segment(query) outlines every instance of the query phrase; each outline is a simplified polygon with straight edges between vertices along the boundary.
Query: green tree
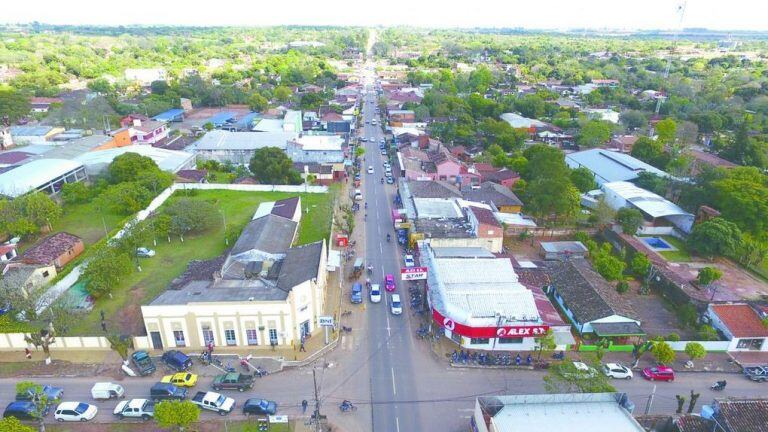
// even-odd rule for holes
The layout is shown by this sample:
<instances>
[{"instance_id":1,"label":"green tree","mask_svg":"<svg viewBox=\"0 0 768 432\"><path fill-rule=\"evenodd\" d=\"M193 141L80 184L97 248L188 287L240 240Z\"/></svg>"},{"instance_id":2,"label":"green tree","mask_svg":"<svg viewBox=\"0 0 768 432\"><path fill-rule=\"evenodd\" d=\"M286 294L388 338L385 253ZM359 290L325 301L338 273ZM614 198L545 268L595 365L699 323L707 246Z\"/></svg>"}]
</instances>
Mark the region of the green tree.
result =
<instances>
[{"instance_id":1,"label":"green tree","mask_svg":"<svg viewBox=\"0 0 768 432\"><path fill-rule=\"evenodd\" d=\"M285 102L289 100L292 94L291 90L285 86L278 86L274 88L273 95L274 99L281 102Z\"/></svg>"},{"instance_id":2,"label":"green tree","mask_svg":"<svg viewBox=\"0 0 768 432\"><path fill-rule=\"evenodd\" d=\"M29 96L7 85L0 85L0 117L7 115L10 122L15 122L24 117L29 116L31 108Z\"/></svg>"},{"instance_id":3,"label":"green tree","mask_svg":"<svg viewBox=\"0 0 768 432\"><path fill-rule=\"evenodd\" d=\"M169 88L169 86L167 82L163 80L159 80L151 82L150 87L152 94L159 95L164 95L168 92Z\"/></svg>"},{"instance_id":4,"label":"green tree","mask_svg":"<svg viewBox=\"0 0 768 432\"><path fill-rule=\"evenodd\" d=\"M653 345L650 350L657 362L664 364L671 364L676 359L676 354L669 344L664 341L656 341Z\"/></svg>"},{"instance_id":5,"label":"green tree","mask_svg":"<svg viewBox=\"0 0 768 432\"><path fill-rule=\"evenodd\" d=\"M189 233L200 233L209 230L221 220L221 215L215 205L206 201L195 200L183 198L170 204L163 210L163 214L170 217L170 226L169 230L171 234L179 235L183 242L183 236Z\"/></svg>"},{"instance_id":6,"label":"green tree","mask_svg":"<svg viewBox=\"0 0 768 432\"><path fill-rule=\"evenodd\" d=\"M98 78L90 81L88 84L88 88L94 92L99 93L103 95L111 93L114 89L112 85L109 81L103 78Z\"/></svg>"},{"instance_id":7,"label":"green tree","mask_svg":"<svg viewBox=\"0 0 768 432\"><path fill-rule=\"evenodd\" d=\"M316 110L324 103L324 99L322 95L318 93L306 93L301 96L299 106L302 110Z\"/></svg>"},{"instance_id":8,"label":"green tree","mask_svg":"<svg viewBox=\"0 0 768 432\"><path fill-rule=\"evenodd\" d=\"M157 164L149 157L132 152L127 152L114 158L107 168L106 172L107 176L111 183L115 184L125 182L132 182L140 180L143 173L150 172L159 171Z\"/></svg>"},{"instance_id":9,"label":"green tree","mask_svg":"<svg viewBox=\"0 0 768 432\"><path fill-rule=\"evenodd\" d=\"M248 99L248 105L251 110L255 112L262 112L268 108L270 102L266 98L261 95L257 93L253 93Z\"/></svg>"},{"instance_id":10,"label":"green tree","mask_svg":"<svg viewBox=\"0 0 768 432\"><path fill-rule=\"evenodd\" d=\"M694 359L695 360L701 359L705 357L707 353L704 347L700 343L696 342L688 342L685 347L685 352L693 363Z\"/></svg>"},{"instance_id":11,"label":"green tree","mask_svg":"<svg viewBox=\"0 0 768 432\"><path fill-rule=\"evenodd\" d=\"M0 431L7 432L35 432L35 429L32 428L23 424L17 419L14 417L6 417L0 420Z\"/></svg>"},{"instance_id":12,"label":"green tree","mask_svg":"<svg viewBox=\"0 0 768 432\"><path fill-rule=\"evenodd\" d=\"M550 393L591 393L614 392L616 391L604 374L597 372L596 368L601 367L596 363L588 365L592 368L592 372L586 372L576 368L573 363L569 361L564 362L558 363L550 365L547 372L543 379L545 389Z\"/></svg>"},{"instance_id":13,"label":"green tree","mask_svg":"<svg viewBox=\"0 0 768 432\"><path fill-rule=\"evenodd\" d=\"M663 144L672 144L675 139L677 129L677 125L675 121L669 117L665 119L660 121L656 124L655 129L658 141Z\"/></svg>"},{"instance_id":14,"label":"green tree","mask_svg":"<svg viewBox=\"0 0 768 432\"><path fill-rule=\"evenodd\" d=\"M697 282L701 285L707 287L714 282L720 279L723 275L722 271L714 267L704 267L699 270L697 277Z\"/></svg>"},{"instance_id":15,"label":"green tree","mask_svg":"<svg viewBox=\"0 0 768 432\"><path fill-rule=\"evenodd\" d=\"M644 278L647 274L651 266L650 260L643 254L638 252L634 254L630 263L630 270L639 278Z\"/></svg>"},{"instance_id":16,"label":"green tree","mask_svg":"<svg viewBox=\"0 0 768 432\"><path fill-rule=\"evenodd\" d=\"M606 227L614 222L616 215L616 211L608 204L602 195L598 200L596 207L592 211L592 216L594 219L594 223L600 228Z\"/></svg>"},{"instance_id":17,"label":"green tree","mask_svg":"<svg viewBox=\"0 0 768 432\"><path fill-rule=\"evenodd\" d=\"M87 202L92 198L92 191L90 187L83 182L78 182L74 183L67 183L62 186L61 193L61 199L66 204L79 204Z\"/></svg>"},{"instance_id":18,"label":"green tree","mask_svg":"<svg viewBox=\"0 0 768 432\"><path fill-rule=\"evenodd\" d=\"M571 170L570 177L574 185L580 192L584 193L595 189L597 185L594 179L594 174L588 169L584 167L581 167Z\"/></svg>"},{"instance_id":19,"label":"green tree","mask_svg":"<svg viewBox=\"0 0 768 432\"><path fill-rule=\"evenodd\" d=\"M641 358L652 346L652 342L648 341L639 341L634 343L633 342L633 346L632 355L634 360L632 368L637 367Z\"/></svg>"},{"instance_id":20,"label":"green tree","mask_svg":"<svg viewBox=\"0 0 768 432\"><path fill-rule=\"evenodd\" d=\"M722 218L714 218L699 224L695 225L687 240L688 246L697 253L710 258L719 255L730 256L736 251L742 236L741 232L736 224Z\"/></svg>"},{"instance_id":21,"label":"green tree","mask_svg":"<svg viewBox=\"0 0 768 432\"><path fill-rule=\"evenodd\" d=\"M207 122L201 127L207 131L211 131L215 129L215 127L213 123L211 122Z\"/></svg>"},{"instance_id":22,"label":"green tree","mask_svg":"<svg viewBox=\"0 0 768 432\"><path fill-rule=\"evenodd\" d=\"M654 140L647 137L640 137L632 147L631 155L658 168L663 169L669 161L669 156L665 153L664 144L661 140Z\"/></svg>"},{"instance_id":23,"label":"green tree","mask_svg":"<svg viewBox=\"0 0 768 432\"><path fill-rule=\"evenodd\" d=\"M159 427L164 428L177 427L179 431L184 431L185 428L198 421L200 413L200 408L188 400L170 400L168 401L163 401L155 405L155 410L154 417Z\"/></svg>"},{"instance_id":24,"label":"green tree","mask_svg":"<svg viewBox=\"0 0 768 432\"><path fill-rule=\"evenodd\" d=\"M613 128L612 124L608 122L597 120L588 120L582 127L576 139L578 145L591 148L596 147L604 143L610 139Z\"/></svg>"},{"instance_id":25,"label":"green tree","mask_svg":"<svg viewBox=\"0 0 768 432\"><path fill-rule=\"evenodd\" d=\"M641 226L644 220L642 213L638 210L633 208L623 207L617 211L616 220L621 226L622 230L625 234L634 235Z\"/></svg>"},{"instance_id":26,"label":"green tree","mask_svg":"<svg viewBox=\"0 0 768 432\"><path fill-rule=\"evenodd\" d=\"M719 170L715 172L716 178L708 185L711 192L708 196L710 202L721 211L722 217L736 224L743 231L751 233L761 238L768 229L768 177L758 169L753 167L737 167L729 170Z\"/></svg>"},{"instance_id":27,"label":"green tree","mask_svg":"<svg viewBox=\"0 0 768 432\"><path fill-rule=\"evenodd\" d=\"M62 208L52 200L49 195L41 192L34 192L23 196L17 199L17 204L21 206L23 214L30 222L39 227L48 227L48 229L59 220L62 215Z\"/></svg>"},{"instance_id":28,"label":"green tree","mask_svg":"<svg viewBox=\"0 0 768 432\"><path fill-rule=\"evenodd\" d=\"M293 168L291 159L280 149L276 147L266 147L257 150L250 162L249 167L255 178L262 184L289 184L301 184L301 177L299 172Z\"/></svg>"},{"instance_id":29,"label":"green tree","mask_svg":"<svg viewBox=\"0 0 768 432\"><path fill-rule=\"evenodd\" d=\"M96 200L99 207L120 215L127 215L135 213L144 208L151 202L153 195L150 190L136 182L126 182L115 184L108 187L102 192Z\"/></svg>"},{"instance_id":30,"label":"green tree","mask_svg":"<svg viewBox=\"0 0 768 432\"><path fill-rule=\"evenodd\" d=\"M526 199L525 200L527 209L532 214L540 218L548 219L553 218L562 222L566 222L571 220L575 217L580 205L580 197L578 189L571 183L569 178L539 178L527 184L525 192Z\"/></svg>"},{"instance_id":31,"label":"green tree","mask_svg":"<svg viewBox=\"0 0 768 432\"><path fill-rule=\"evenodd\" d=\"M643 127L647 122L647 118L645 114L641 111L637 110L628 110L621 113L620 119L621 123L625 125L629 130L637 129Z\"/></svg>"},{"instance_id":32,"label":"green tree","mask_svg":"<svg viewBox=\"0 0 768 432\"><path fill-rule=\"evenodd\" d=\"M57 403L59 401L49 400L44 390L43 386L35 382L29 381L21 381L16 383L15 389L17 394L31 394L31 398L35 403L35 410L34 414L37 419L38 431L45 432L45 410L48 405Z\"/></svg>"},{"instance_id":33,"label":"green tree","mask_svg":"<svg viewBox=\"0 0 768 432\"><path fill-rule=\"evenodd\" d=\"M543 351L551 351L555 349L557 345L555 341L554 334L551 328L547 330L547 332L539 337L535 338L535 341L539 352L538 355L537 360L540 360L542 355Z\"/></svg>"},{"instance_id":34,"label":"green tree","mask_svg":"<svg viewBox=\"0 0 768 432\"><path fill-rule=\"evenodd\" d=\"M624 270L626 265L623 261L615 256L611 252L611 246L609 243L605 243L598 249L590 252L590 257L595 270L608 281L614 281L622 279Z\"/></svg>"},{"instance_id":35,"label":"green tree","mask_svg":"<svg viewBox=\"0 0 768 432\"><path fill-rule=\"evenodd\" d=\"M82 274L83 279L87 281L86 289L90 295L97 299L111 294L115 289L119 287L120 282L133 271L132 254L114 247L109 246L105 244L98 247L95 251L92 249L89 259L85 265Z\"/></svg>"},{"instance_id":36,"label":"green tree","mask_svg":"<svg viewBox=\"0 0 768 432\"><path fill-rule=\"evenodd\" d=\"M620 280L617 284L616 289L619 294L623 294L629 291L629 286L628 282L624 280Z\"/></svg>"},{"instance_id":37,"label":"green tree","mask_svg":"<svg viewBox=\"0 0 768 432\"><path fill-rule=\"evenodd\" d=\"M747 234L744 234L737 249L736 256L738 262L745 266L756 266L765 260L768 255L768 243L761 241L758 239L753 238Z\"/></svg>"}]
</instances>

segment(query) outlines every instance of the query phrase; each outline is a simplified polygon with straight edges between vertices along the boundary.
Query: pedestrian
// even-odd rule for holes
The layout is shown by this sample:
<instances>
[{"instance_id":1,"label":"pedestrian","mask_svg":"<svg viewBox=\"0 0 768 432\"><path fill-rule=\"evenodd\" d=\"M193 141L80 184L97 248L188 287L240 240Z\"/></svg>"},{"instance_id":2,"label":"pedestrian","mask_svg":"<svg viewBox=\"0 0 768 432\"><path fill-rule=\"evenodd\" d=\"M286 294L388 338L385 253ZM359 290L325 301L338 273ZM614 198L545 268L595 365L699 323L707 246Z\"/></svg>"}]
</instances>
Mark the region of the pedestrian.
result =
<instances>
[{"instance_id":1,"label":"pedestrian","mask_svg":"<svg viewBox=\"0 0 768 432\"><path fill-rule=\"evenodd\" d=\"M212 354L214 349L214 345L212 340L208 342L207 348L209 356L209 358Z\"/></svg>"},{"instance_id":2,"label":"pedestrian","mask_svg":"<svg viewBox=\"0 0 768 432\"><path fill-rule=\"evenodd\" d=\"M30 359L32 358L32 354L29 348L25 348L24 351L25 351L25 355L26 359Z\"/></svg>"},{"instance_id":3,"label":"pedestrian","mask_svg":"<svg viewBox=\"0 0 768 432\"><path fill-rule=\"evenodd\" d=\"M300 343L300 352L306 352L304 341L302 340Z\"/></svg>"},{"instance_id":4,"label":"pedestrian","mask_svg":"<svg viewBox=\"0 0 768 432\"><path fill-rule=\"evenodd\" d=\"M102 319L101 323L101 327L104 332L107 332L106 323L107 322Z\"/></svg>"},{"instance_id":5,"label":"pedestrian","mask_svg":"<svg viewBox=\"0 0 768 432\"><path fill-rule=\"evenodd\" d=\"M308 407L308 401L306 400L302 400L301 404L302 406L302 412L305 413Z\"/></svg>"}]
</instances>

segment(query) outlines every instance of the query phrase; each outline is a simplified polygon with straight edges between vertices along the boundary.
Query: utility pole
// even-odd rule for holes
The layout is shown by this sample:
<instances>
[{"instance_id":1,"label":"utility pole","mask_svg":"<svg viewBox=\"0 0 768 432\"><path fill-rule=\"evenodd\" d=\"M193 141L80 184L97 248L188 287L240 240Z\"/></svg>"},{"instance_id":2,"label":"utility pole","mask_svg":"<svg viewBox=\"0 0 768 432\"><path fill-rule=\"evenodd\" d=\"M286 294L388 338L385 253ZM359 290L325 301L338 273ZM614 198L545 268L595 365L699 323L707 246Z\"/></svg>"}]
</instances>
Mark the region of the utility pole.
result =
<instances>
[{"instance_id":1,"label":"utility pole","mask_svg":"<svg viewBox=\"0 0 768 432\"><path fill-rule=\"evenodd\" d=\"M653 388L652 392L649 396L646 406L645 411L645 415L648 415L650 411L652 405L656 390L656 385L654 385Z\"/></svg>"},{"instance_id":2,"label":"utility pole","mask_svg":"<svg viewBox=\"0 0 768 432\"><path fill-rule=\"evenodd\" d=\"M682 27L686 6L687 8L687 0L685 0L677 6L676 12L679 13L679 21L676 29L673 35L673 50L677 47L678 36ZM663 77L665 84L670 72L672 57L671 51L668 57ZM656 101L655 116L658 117L663 100L664 99L669 97L669 93L663 97L659 95ZM648 133L649 137L653 137L654 133L654 129L650 124Z\"/></svg>"},{"instance_id":3,"label":"utility pole","mask_svg":"<svg viewBox=\"0 0 768 432\"><path fill-rule=\"evenodd\" d=\"M320 404L318 394L318 390L316 376L316 370L313 366L313 379L314 387L315 409L313 414L315 425L315 432L321 432L320 419Z\"/></svg>"}]
</instances>

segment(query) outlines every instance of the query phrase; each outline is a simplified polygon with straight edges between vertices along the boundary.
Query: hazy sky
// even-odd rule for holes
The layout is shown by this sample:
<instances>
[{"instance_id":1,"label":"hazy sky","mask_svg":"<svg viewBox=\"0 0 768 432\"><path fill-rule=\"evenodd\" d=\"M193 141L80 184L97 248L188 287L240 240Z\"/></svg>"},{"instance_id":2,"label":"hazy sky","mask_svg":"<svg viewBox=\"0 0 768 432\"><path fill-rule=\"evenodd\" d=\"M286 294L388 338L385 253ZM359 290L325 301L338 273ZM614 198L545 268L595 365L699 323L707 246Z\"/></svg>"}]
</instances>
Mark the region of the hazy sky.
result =
<instances>
[{"instance_id":1,"label":"hazy sky","mask_svg":"<svg viewBox=\"0 0 768 432\"><path fill-rule=\"evenodd\" d=\"M679 17L676 11L682 0L429 0L283 0L230 0L226 1L166 0L97 1L93 0L7 0L0 15L0 22L18 23L35 21L60 24L128 25L132 24L261 26L286 24L339 25L409 25L435 27L516 27L556 29L584 28L645 29L672 29L678 27ZM704 27L713 29L768 30L768 4L763 0L688 0L683 27Z\"/></svg>"}]
</instances>

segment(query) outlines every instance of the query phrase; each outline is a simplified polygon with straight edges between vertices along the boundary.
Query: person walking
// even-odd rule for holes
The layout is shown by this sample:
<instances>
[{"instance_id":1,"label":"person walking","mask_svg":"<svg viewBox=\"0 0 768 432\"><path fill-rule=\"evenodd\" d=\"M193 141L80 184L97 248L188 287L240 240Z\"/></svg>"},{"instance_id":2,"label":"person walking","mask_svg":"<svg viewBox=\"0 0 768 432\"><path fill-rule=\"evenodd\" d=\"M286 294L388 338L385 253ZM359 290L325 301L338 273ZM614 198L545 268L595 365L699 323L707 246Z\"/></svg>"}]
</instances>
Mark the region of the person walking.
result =
<instances>
[{"instance_id":1,"label":"person walking","mask_svg":"<svg viewBox=\"0 0 768 432\"><path fill-rule=\"evenodd\" d=\"M302 412L305 413L308 407L308 402L306 399L304 401L303 399L301 403L302 407Z\"/></svg>"}]
</instances>

